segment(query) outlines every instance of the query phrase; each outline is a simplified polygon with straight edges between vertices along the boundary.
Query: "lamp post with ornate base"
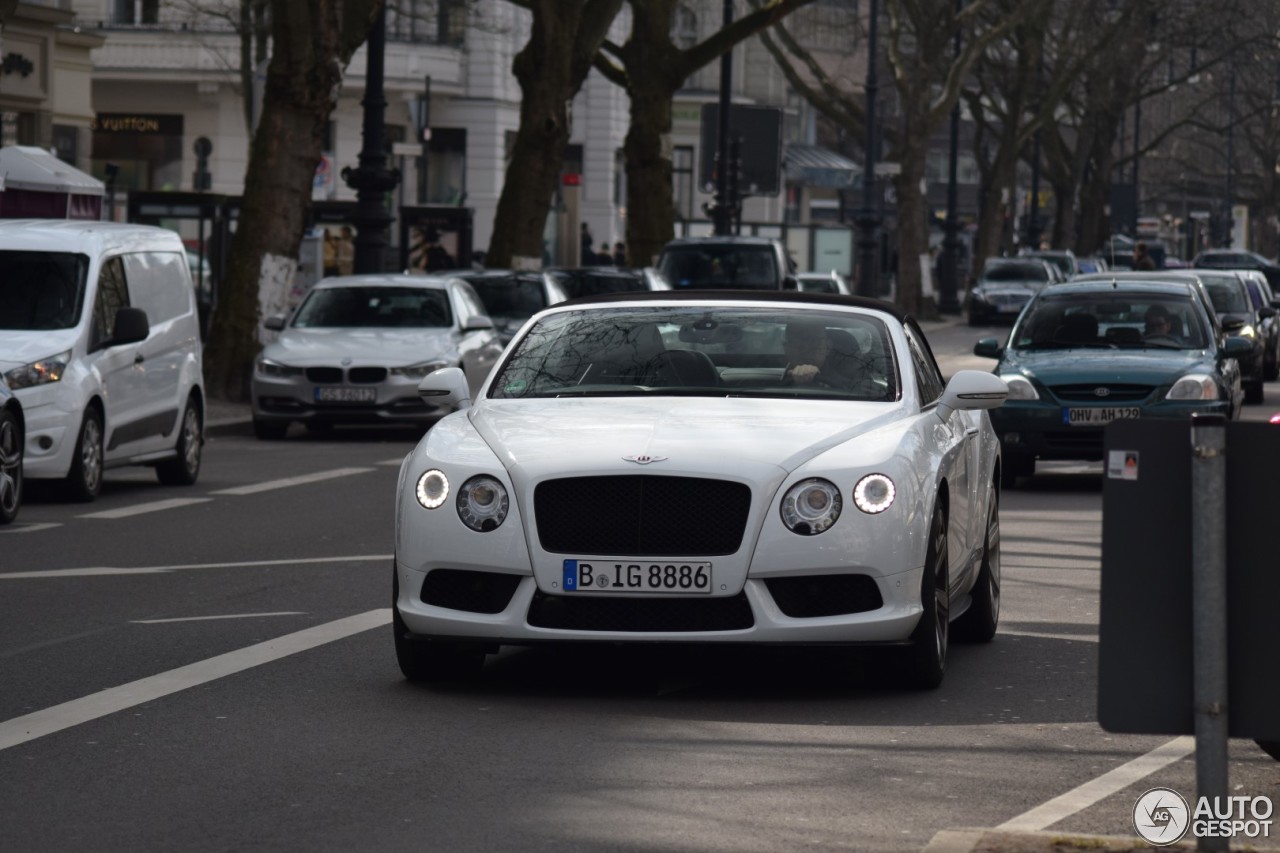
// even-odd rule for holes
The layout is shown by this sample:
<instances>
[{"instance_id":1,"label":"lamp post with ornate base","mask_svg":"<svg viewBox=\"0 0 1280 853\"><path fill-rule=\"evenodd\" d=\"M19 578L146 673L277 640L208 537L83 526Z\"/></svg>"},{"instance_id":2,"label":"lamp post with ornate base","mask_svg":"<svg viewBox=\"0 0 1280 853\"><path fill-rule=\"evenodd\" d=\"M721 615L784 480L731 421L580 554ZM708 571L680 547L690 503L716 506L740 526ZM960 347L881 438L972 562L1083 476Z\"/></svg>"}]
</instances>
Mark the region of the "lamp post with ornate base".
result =
<instances>
[{"instance_id":1,"label":"lamp post with ornate base","mask_svg":"<svg viewBox=\"0 0 1280 853\"><path fill-rule=\"evenodd\" d=\"M874 203L876 153L876 131L875 110L878 86L876 54L876 45L879 4L878 0L871 0L869 7L868 40L868 67L865 85L866 101L865 111L866 133L862 207L854 218L861 234L857 242L859 250L859 273L856 290L858 295L875 298L879 297L879 240L877 231L880 224L880 215Z\"/></svg>"},{"instance_id":2,"label":"lamp post with ornate base","mask_svg":"<svg viewBox=\"0 0 1280 853\"><path fill-rule=\"evenodd\" d=\"M961 109L958 98L950 116L949 171L947 194L947 212L941 256L939 260L939 296L938 309L941 313L960 314L962 309L958 297L959 283L958 266L959 256L957 184L958 148ZM957 20L954 41L954 55L958 61L961 51L961 35L959 25L959 14L963 5L963 0L955 0L954 5Z\"/></svg>"}]
</instances>

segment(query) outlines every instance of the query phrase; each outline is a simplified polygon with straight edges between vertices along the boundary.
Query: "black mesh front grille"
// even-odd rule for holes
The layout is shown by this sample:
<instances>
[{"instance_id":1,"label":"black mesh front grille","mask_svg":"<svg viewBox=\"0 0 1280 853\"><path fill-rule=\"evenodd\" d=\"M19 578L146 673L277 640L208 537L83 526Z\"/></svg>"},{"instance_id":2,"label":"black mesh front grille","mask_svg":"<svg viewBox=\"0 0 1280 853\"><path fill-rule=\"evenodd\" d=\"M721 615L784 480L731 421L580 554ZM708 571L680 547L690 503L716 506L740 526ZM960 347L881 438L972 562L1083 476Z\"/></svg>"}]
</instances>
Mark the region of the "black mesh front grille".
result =
<instances>
[{"instance_id":1,"label":"black mesh front grille","mask_svg":"<svg viewBox=\"0 0 1280 853\"><path fill-rule=\"evenodd\" d=\"M649 557L726 555L739 550L751 502L750 488L744 484L712 479L648 475L624 475L557 479L543 482L535 489L535 509L540 545L549 552L566 554Z\"/></svg>"},{"instance_id":2,"label":"black mesh front grille","mask_svg":"<svg viewBox=\"0 0 1280 853\"><path fill-rule=\"evenodd\" d=\"M833 575L809 576L765 579L765 584L780 610L788 617L803 618L851 614L872 611L884 606L878 586L871 577L859 574L838 574Z\"/></svg>"},{"instance_id":3,"label":"black mesh front grille","mask_svg":"<svg viewBox=\"0 0 1280 853\"><path fill-rule=\"evenodd\" d=\"M348 379L351 383L368 384L383 382L387 375L387 369L383 367L356 367L348 369Z\"/></svg>"},{"instance_id":4,"label":"black mesh front grille","mask_svg":"<svg viewBox=\"0 0 1280 853\"><path fill-rule=\"evenodd\" d=\"M744 593L729 597L673 598L641 598L580 596L551 596L536 591L527 616L528 624L535 627L567 630L640 633L649 632L703 632L745 630L754 626L754 617Z\"/></svg>"},{"instance_id":5,"label":"black mesh front grille","mask_svg":"<svg viewBox=\"0 0 1280 853\"><path fill-rule=\"evenodd\" d=\"M457 610L480 613L500 613L506 608L520 581L519 575L448 569L434 569L426 576L421 593L422 602L432 605Z\"/></svg>"},{"instance_id":6,"label":"black mesh front grille","mask_svg":"<svg viewBox=\"0 0 1280 853\"><path fill-rule=\"evenodd\" d=\"M335 367L311 367L306 370L307 379L311 382L316 383L340 383L343 377L341 368Z\"/></svg>"},{"instance_id":7,"label":"black mesh front grille","mask_svg":"<svg viewBox=\"0 0 1280 853\"><path fill-rule=\"evenodd\" d=\"M1051 386L1051 391L1061 400L1097 403L1128 402L1144 400L1153 392L1153 385L1115 384L1102 382L1080 384ZM1105 394L1101 395L1097 393L1099 389L1105 389Z\"/></svg>"}]
</instances>

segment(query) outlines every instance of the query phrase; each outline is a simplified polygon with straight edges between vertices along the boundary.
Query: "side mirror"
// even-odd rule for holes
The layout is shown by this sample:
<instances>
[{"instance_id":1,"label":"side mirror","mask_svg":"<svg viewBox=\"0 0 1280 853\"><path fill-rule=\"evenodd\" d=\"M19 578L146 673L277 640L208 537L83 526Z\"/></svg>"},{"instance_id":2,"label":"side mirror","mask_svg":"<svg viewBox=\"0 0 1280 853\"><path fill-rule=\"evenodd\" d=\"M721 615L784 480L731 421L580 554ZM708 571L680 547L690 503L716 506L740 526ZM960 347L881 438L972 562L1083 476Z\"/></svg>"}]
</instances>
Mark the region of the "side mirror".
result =
<instances>
[{"instance_id":1,"label":"side mirror","mask_svg":"<svg viewBox=\"0 0 1280 853\"><path fill-rule=\"evenodd\" d=\"M115 318L114 333L109 345L120 345L139 342L145 340L149 334L149 321L144 310L134 307L122 307L117 310Z\"/></svg>"},{"instance_id":2,"label":"side mirror","mask_svg":"<svg viewBox=\"0 0 1280 853\"><path fill-rule=\"evenodd\" d=\"M1238 336L1230 336L1225 339L1223 350L1223 354L1227 357L1232 358L1239 358L1247 356L1252 352L1253 344L1249 339Z\"/></svg>"},{"instance_id":3,"label":"side mirror","mask_svg":"<svg viewBox=\"0 0 1280 853\"><path fill-rule=\"evenodd\" d=\"M1003 347L1001 347L998 340L994 338L985 338L976 342L974 346L973 353L978 356L999 359L1003 353Z\"/></svg>"},{"instance_id":4,"label":"side mirror","mask_svg":"<svg viewBox=\"0 0 1280 853\"><path fill-rule=\"evenodd\" d=\"M783 290L797 291L800 289L798 277L789 274L784 277L783 282Z\"/></svg>"},{"instance_id":5,"label":"side mirror","mask_svg":"<svg viewBox=\"0 0 1280 853\"><path fill-rule=\"evenodd\" d=\"M1231 331L1241 328L1247 323L1247 318L1238 314L1223 314L1219 319L1224 330Z\"/></svg>"},{"instance_id":6,"label":"side mirror","mask_svg":"<svg viewBox=\"0 0 1280 853\"><path fill-rule=\"evenodd\" d=\"M483 315L471 315L464 323L462 329L464 332L485 330L494 328L494 324L490 317Z\"/></svg>"},{"instance_id":7,"label":"side mirror","mask_svg":"<svg viewBox=\"0 0 1280 853\"><path fill-rule=\"evenodd\" d=\"M1270 306L1263 306L1258 309L1258 316L1262 319L1269 319L1276 316L1277 312L1275 308Z\"/></svg>"},{"instance_id":8,"label":"side mirror","mask_svg":"<svg viewBox=\"0 0 1280 853\"><path fill-rule=\"evenodd\" d=\"M973 370L960 370L949 380L937 405L937 412L944 422L948 420L953 410L963 410L992 409L1001 406L1008 396L1008 387L1004 380L994 374Z\"/></svg>"},{"instance_id":9,"label":"side mirror","mask_svg":"<svg viewBox=\"0 0 1280 853\"><path fill-rule=\"evenodd\" d=\"M465 374L460 367L446 367L434 371L422 379L418 386L418 396L429 405L465 409L470 406L470 391Z\"/></svg>"},{"instance_id":10,"label":"side mirror","mask_svg":"<svg viewBox=\"0 0 1280 853\"><path fill-rule=\"evenodd\" d=\"M280 331L284 329L286 318L281 315L273 315L266 318L264 322L264 328L271 331Z\"/></svg>"}]
</instances>

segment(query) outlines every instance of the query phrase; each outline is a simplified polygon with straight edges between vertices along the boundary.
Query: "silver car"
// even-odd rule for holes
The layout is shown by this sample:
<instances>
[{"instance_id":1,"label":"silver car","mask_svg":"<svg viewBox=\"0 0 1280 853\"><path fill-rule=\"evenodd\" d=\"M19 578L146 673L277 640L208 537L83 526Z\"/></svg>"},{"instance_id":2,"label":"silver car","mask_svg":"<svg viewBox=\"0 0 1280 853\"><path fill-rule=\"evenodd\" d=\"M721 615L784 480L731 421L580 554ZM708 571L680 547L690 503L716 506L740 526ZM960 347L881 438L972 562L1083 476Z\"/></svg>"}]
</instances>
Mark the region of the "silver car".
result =
<instances>
[{"instance_id":1,"label":"silver car","mask_svg":"<svg viewBox=\"0 0 1280 853\"><path fill-rule=\"evenodd\" d=\"M471 286L461 278L397 274L374 274L328 278L318 282L288 319L278 316L267 318L265 328L280 332L278 340L266 346L256 361L251 385L254 432L261 439L283 439L291 422L301 422L313 431L339 424L395 423L429 425L451 409L428 404L418 394L418 384L428 373L443 367L461 367L473 391L478 390L503 349L494 325Z\"/></svg>"}]
</instances>

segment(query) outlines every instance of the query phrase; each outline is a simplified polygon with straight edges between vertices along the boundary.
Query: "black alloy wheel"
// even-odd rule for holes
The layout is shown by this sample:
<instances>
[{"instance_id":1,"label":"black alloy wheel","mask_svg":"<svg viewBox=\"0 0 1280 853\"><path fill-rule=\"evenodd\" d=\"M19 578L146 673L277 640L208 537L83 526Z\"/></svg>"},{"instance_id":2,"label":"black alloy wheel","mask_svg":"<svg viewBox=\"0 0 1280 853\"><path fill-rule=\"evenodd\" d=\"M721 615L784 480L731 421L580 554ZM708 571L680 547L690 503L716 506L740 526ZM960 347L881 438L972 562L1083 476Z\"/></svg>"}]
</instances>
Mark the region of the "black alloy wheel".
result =
<instances>
[{"instance_id":1,"label":"black alloy wheel","mask_svg":"<svg viewBox=\"0 0 1280 853\"><path fill-rule=\"evenodd\" d=\"M949 642L950 615L949 562L946 516L940 504L935 508L930 524L928 545L921 585L921 600L923 611L920 620L911 636L905 668L901 674L907 686L920 689L934 689L940 685L943 678Z\"/></svg>"},{"instance_id":2,"label":"black alloy wheel","mask_svg":"<svg viewBox=\"0 0 1280 853\"><path fill-rule=\"evenodd\" d=\"M986 528L984 536L982 559L977 579L971 594L970 607L955 622L955 635L958 640L983 643L989 642L995 637L999 621L1001 573L998 485L992 482L989 496Z\"/></svg>"},{"instance_id":3,"label":"black alloy wheel","mask_svg":"<svg viewBox=\"0 0 1280 853\"><path fill-rule=\"evenodd\" d=\"M17 415L9 409L0 409L0 524L9 524L15 520L21 507L23 488L23 447L24 437Z\"/></svg>"},{"instance_id":4,"label":"black alloy wheel","mask_svg":"<svg viewBox=\"0 0 1280 853\"><path fill-rule=\"evenodd\" d=\"M203 445L202 412L199 403L193 396L187 403L179 427L177 441L175 447L176 457L157 464L156 469L158 480L165 485L194 485L200 472Z\"/></svg>"},{"instance_id":5,"label":"black alloy wheel","mask_svg":"<svg viewBox=\"0 0 1280 853\"><path fill-rule=\"evenodd\" d=\"M100 492L104 465L104 440L102 414L95 408L91 407L85 411L74 452L70 471L62 483L63 494L68 500L76 502L92 502Z\"/></svg>"}]
</instances>

